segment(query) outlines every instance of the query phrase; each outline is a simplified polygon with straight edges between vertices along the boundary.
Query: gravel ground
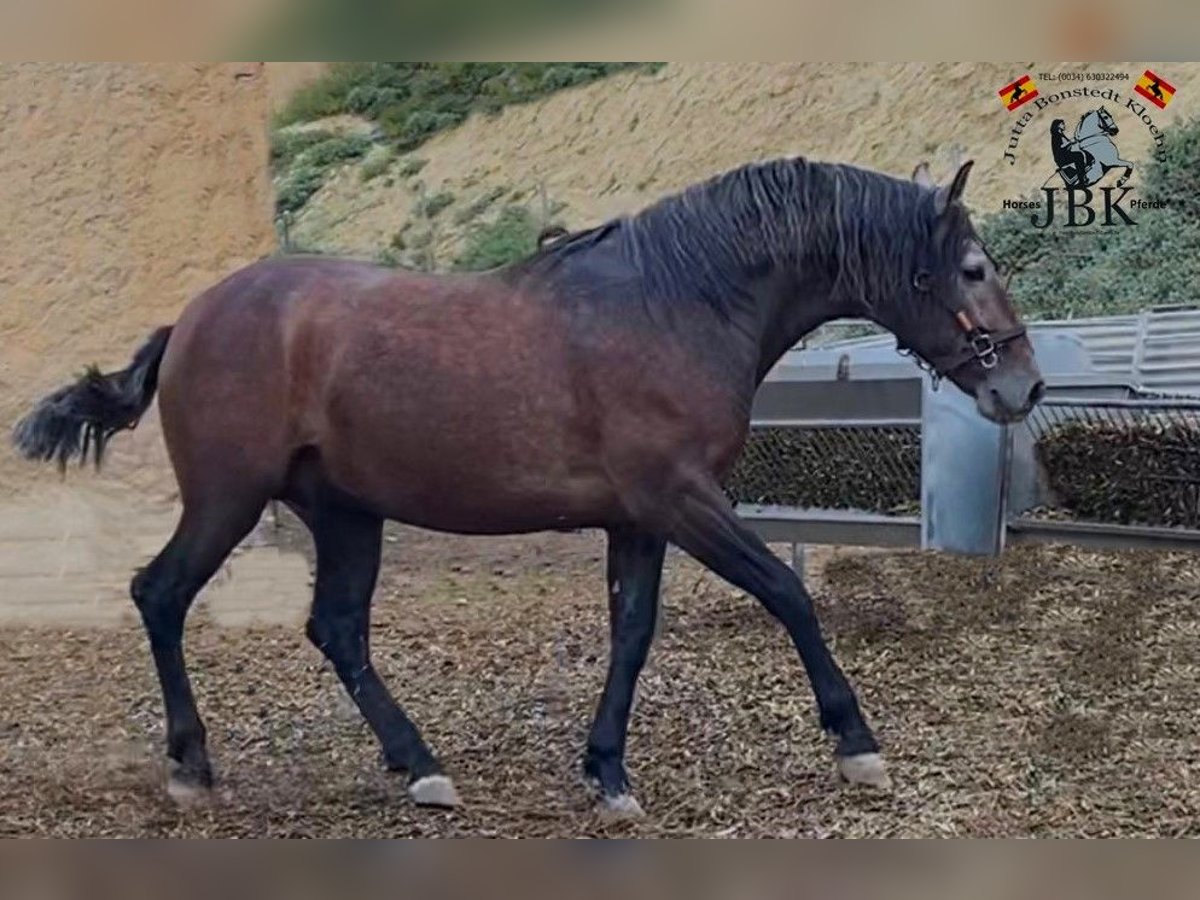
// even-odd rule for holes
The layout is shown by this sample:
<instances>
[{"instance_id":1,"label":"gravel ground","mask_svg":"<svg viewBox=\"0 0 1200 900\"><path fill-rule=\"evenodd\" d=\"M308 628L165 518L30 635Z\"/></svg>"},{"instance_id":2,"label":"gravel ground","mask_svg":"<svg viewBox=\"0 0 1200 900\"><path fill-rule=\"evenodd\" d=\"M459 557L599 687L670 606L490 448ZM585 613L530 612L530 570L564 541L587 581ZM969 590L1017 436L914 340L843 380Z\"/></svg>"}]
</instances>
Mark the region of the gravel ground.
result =
<instances>
[{"instance_id":1,"label":"gravel ground","mask_svg":"<svg viewBox=\"0 0 1200 900\"><path fill-rule=\"evenodd\" d=\"M1017 548L997 563L923 554L836 553L814 580L824 627L886 749L896 787L888 795L838 784L800 666L785 635L753 602L676 554L668 557L664 630L642 680L627 762L648 817L637 823L606 823L595 814L577 776L578 759L604 674L607 634L601 580L602 543L594 534L495 540L460 539L391 530L372 637L377 665L457 781L466 806L452 813L415 810L405 799L402 780L381 770L376 743L342 695L333 674L295 628L229 629L207 622L202 603L188 625L190 662L220 784L212 805L180 813L161 792L161 704L141 629L0 629L0 835L123 836L1100 836L1200 834L1196 709L1200 707L1200 562L1180 554L1087 553L1065 548Z\"/></svg>"}]
</instances>

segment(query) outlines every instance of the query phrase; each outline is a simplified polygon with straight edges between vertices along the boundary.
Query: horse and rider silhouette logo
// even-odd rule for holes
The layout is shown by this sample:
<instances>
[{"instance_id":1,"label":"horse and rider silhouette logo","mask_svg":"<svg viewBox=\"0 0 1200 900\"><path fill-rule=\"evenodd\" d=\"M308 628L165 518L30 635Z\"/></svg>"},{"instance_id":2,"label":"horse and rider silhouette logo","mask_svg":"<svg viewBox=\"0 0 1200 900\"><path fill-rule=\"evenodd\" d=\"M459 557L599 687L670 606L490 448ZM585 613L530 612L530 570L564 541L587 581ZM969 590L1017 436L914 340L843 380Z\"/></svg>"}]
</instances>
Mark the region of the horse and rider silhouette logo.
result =
<instances>
[{"instance_id":1,"label":"horse and rider silhouette logo","mask_svg":"<svg viewBox=\"0 0 1200 900\"><path fill-rule=\"evenodd\" d=\"M1116 182L1116 187L1124 186L1132 173L1133 164L1121 158L1113 138L1120 131L1112 116L1106 108L1102 106L1082 114L1072 137L1068 136L1065 119L1054 119L1050 128L1051 147L1056 170L1047 180L1047 185L1056 175L1060 177L1067 188L1088 188L1099 182L1110 169L1120 168L1124 170Z\"/></svg>"}]
</instances>

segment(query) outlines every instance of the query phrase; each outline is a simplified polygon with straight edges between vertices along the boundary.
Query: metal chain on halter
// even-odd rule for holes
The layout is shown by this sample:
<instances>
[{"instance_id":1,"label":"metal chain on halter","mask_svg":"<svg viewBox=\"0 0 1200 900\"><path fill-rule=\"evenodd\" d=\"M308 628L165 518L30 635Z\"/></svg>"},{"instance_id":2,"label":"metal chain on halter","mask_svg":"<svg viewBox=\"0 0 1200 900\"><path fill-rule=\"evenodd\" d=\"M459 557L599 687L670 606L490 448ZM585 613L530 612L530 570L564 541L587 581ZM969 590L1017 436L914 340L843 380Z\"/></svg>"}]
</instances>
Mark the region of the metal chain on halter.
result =
<instances>
[{"instance_id":1,"label":"metal chain on halter","mask_svg":"<svg viewBox=\"0 0 1200 900\"><path fill-rule=\"evenodd\" d=\"M931 386L934 391L938 391L943 376L929 363L914 351L898 344L895 350L898 354L911 360L917 368L929 375L931 382Z\"/></svg>"}]
</instances>

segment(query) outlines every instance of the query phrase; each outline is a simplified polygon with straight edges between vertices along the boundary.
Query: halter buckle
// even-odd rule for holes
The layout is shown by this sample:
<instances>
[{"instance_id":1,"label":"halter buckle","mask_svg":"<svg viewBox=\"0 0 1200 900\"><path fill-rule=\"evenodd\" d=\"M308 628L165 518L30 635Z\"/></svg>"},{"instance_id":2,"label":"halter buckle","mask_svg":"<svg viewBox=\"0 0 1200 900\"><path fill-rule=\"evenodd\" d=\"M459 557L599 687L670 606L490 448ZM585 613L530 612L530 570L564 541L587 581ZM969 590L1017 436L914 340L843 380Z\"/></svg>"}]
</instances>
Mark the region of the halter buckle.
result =
<instances>
[{"instance_id":1,"label":"halter buckle","mask_svg":"<svg viewBox=\"0 0 1200 900\"><path fill-rule=\"evenodd\" d=\"M968 337L974 356L984 369L994 369L998 364L998 355L996 345L989 333L980 329L976 329Z\"/></svg>"}]
</instances>

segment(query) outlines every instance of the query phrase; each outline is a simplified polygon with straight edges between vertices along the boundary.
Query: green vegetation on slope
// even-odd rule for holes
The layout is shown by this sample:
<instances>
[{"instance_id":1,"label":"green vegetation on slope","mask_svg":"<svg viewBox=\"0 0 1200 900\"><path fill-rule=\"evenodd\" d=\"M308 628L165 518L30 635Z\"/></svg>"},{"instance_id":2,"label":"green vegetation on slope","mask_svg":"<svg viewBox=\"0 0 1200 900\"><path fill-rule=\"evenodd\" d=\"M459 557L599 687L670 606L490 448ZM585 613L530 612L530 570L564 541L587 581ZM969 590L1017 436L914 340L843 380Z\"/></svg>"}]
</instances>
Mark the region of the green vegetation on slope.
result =
<instances>
[{"instance_id":1,"label":"green vegetation on slope","mask_svg":"<svg viewBox=\"0 0 1200 900\"><path fill-rule=\"evenodd\" d=\"M329 172L338 165L365 156L374 144L368 136L350 134L340 135L325 131L314 130L295 132L277 132L272 135L271 153L272 165L276 175L276 213L294 212L301 208L322 185Z\"/></svg>"},{"instance_id":2,"label":"green vegetation on slope","mask_svg":"<svg viewBox=\"0 0 1200 900\"><path fill-rule=\"evenodd\" d=\"M494 221L477 224L469 232L464 248L455 261L454 268L461 270L480 271L494 268L515 262L532 254L536 248L540 227L536 218L528 208L520 205L509 205L503 209Z\"/></svg>"},{"instance_id":3,"label":"green vegetation on slope","mask_svg":"<svg viewBox=\"0 0 1200 900\"><path fill-rule=\"evenodd\" d=\"M367 156L362 173L365 181L381 176L389 168L396 151L409 151L439 132L457 126L473 112L497 112L507 105L532 101L562 89L590 82L627 69L655 70L661 63L621 63L560 62L556 63L338 63L316 81L299 90L277 116L272 137L272 167L275 174L278 213L293 213L302 208L336 166ZM374 135L342 134L299 128L305 123L343 114L362 117L375 124ZM410 160L403 165L420 167L422 161ZM400 175L416 174L415 168Z\"/></svg>"},{"instance_id":4,"label":"green vegetation on slope","mask_svg":"<svg viewBox=\"0 0 1200 900\"><path fill-rule=\"evenodd\" d=\"M554 32L567 27L586 29L595 21L608 19L634 4L627 0L506 0L502 4L485 0L406 0L402 3L347 3L343 0L301 0L280 5L238 44L230 59L311 59L379 57L429 57L459 52L469 42L517 36L527 39L537 33ZM636 8L643 11L663 0L637 0Z\"/></svg>"},{"instance_id":5,"label":"green vegetation on slope","mask_svg":"<svg viewBox=\"0 0 1200 900\"><path fill-rule=\"evenodd\" d=\"M582 84L631 68L653 69L661 64L569 62L547 63L347 63L335 64L323 77L298 91L276 117L278 127L340 114L360 115L374 122L402 151L413 148L436 133L461 123L472 111L495 112L508 105L532 101L564 88Z\"/></svg>"},{"instance_id":6,"label":"green vegetation on slope","mask_svg":"<svg viewBox=\"0 0 1200 900\"><path fill-rule=\"evenodd\" d=\"M1200 283L1200 119L1172 128L1168 134L1162 159L1145 161L1133 174L1138 190L1121 205L1126 208L1133 197L1167 203L1164 209L1128 209L1135 226L1069 228L1056 224L1041 230L1031 226L1029 211L1005 211L982 218L979 231L1003 270L1013 272L1012 293L1022 313L1032 318L1060 318L1130 313L1151 306L1197 302ZM1095 202L1102 216L1103 202L1098 195Z\"/></svg>"}]
</instances>

